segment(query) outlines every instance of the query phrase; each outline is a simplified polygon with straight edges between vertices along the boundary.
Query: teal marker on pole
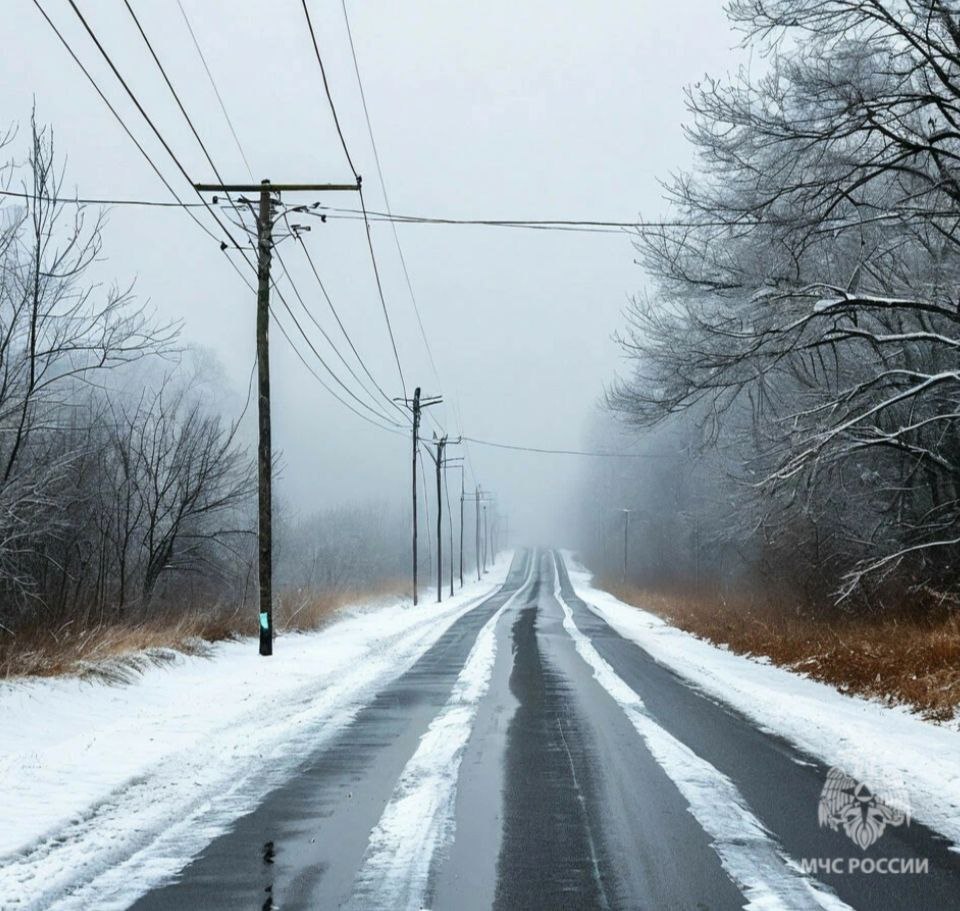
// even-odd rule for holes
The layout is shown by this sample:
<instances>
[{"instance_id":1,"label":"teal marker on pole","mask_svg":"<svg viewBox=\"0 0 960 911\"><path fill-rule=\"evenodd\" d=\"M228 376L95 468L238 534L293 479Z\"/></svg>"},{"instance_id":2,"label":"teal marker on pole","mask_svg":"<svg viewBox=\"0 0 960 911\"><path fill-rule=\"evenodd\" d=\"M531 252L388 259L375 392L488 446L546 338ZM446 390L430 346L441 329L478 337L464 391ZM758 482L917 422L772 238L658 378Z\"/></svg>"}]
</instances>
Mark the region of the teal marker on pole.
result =
<instances>
[{"instance_id":1,"label":"teal marker on pole","mask_svg":"<svg viewBox=\"0 0 960 911\"><path fill-rule=\"evenodd\" d=\"M268 616L267 612L260 612L259 616L260 618L260 625L261 629L266 630L268 629Z\"/></svg>"}]
</instances>

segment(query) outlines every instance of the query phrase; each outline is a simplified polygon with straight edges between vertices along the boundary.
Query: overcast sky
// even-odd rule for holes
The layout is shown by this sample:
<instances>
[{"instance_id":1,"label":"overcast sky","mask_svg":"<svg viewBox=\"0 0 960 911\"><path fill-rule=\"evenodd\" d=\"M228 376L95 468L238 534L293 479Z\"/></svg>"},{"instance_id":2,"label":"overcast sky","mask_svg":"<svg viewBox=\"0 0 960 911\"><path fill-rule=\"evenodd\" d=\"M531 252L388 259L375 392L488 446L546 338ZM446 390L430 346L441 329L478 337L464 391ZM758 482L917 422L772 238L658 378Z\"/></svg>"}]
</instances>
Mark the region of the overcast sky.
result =
<instances>
[{"instance_id":1,"label":"overcast sky","mask_svg":"<svg viewBox=\"0 0 960 911\"><path fill-rule=\"evenodd\" d=\"M579 0L352 2L348 7L369 109L394 212L446 217L628 220L665 213L657 179L690 162L682 134L684 84L735 67L735 36L724 21L719 0ZM388 224L374 225L374 240L408 389L441 390L450 406L434 412L448 430L503 442L559 448L588 445L587 421L605 385L622 365L612 339L628 297L644 284L626 236L414 225L397 228L440 380L429 365ZM258 181L347 181L350 173L335 132L299 0L182 0ZM180 210L115 209L106 232L104 277L137 280L137 290L165 316L183 320L185 340L215 352L241 404L253 361L255 300L211 240ZM26 125L34 98L40 120L54 126L58 150L68 157L67 184L83 196L170 198L29 0L8 0L5 20L10 28L0 60L0 119ZM283 496L303 512L363 498L402 503L408 483L408 441L365 424L330 398L273 330L274 443L284 456ZM306 241L343 320L381 386L396 396L401 392L359 221L314 222ZM560 506L577 473L576 459L503 452L471 445L469 478L497 491L519 537L563 543ZM250 180L175 0L134 0L133 5L225 180ZM122 0L77 0L94 29L192 176L215 179L164 85ZM347 143L374 209L383 204L339 0L311 0L310 7ZM110 74L65 0L40 0L176 188L186 185ZM289 239L279 249L313 313L333 335L335 327L300 250ZM353 194L297 197L297 201L355 206Z\"/></svg>"}]
</instances>

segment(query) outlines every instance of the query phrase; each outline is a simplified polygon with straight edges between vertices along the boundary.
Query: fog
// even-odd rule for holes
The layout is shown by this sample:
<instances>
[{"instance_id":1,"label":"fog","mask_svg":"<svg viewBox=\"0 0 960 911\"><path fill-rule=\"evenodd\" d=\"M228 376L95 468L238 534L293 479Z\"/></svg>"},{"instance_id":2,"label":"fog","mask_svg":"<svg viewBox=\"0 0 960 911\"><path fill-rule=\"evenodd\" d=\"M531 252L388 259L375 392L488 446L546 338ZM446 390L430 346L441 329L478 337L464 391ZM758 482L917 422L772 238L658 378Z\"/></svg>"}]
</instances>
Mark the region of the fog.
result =
<instances>
[{"instance_id":1,"label":"fog","mask_svg":"<svg viewBox=\"0 0 960 911\"><path fill-rule=\"evenodd\" d=\"M684 84L733 67L735 42L716 0L688 0L680 5L620 0L597 4L540 0L451 4L412 2L348 5L371 119L394 212L442 217L630 220L664 213L658 178L690 162L682 132ZM446 396L433 415L450 434L551 449L590 446L590 415L621 362L612 337L627 300L644 282L628 236L461 226L399 225L398 232L438 375L431 368L388 224L373 224L373 237L407 386ZM299 2L214 4L183 0L257 180L343 182L351 176L333 125ZM254 354L254 299L214 243L179 210L116 207L110 212L100 273L104 282L136 280L137 295L152 301L162 317L182 320L184 341L210 351L221 362L236 412L243 405ZM32 103L41 122L53 125L58 152L67 157L67 184L84 197L167 199L166 193L31 3L20 0L6 13L12 35L0 60L1 121L27 126ZM272 336L274 445L282 454L281 499L301 513L365 500L402 504L407 494L409 441L359 421L319 387L275 329ZM495 491L516 540L566 542L566 499L582 468L574 458L509 452L475 445L465 448L468 482ZM331 219L304 236L331 296L371 372L391 395L402 394L359 221ZM135 8L226 180L250 180L175 2L142 0ZM192 176L214 179L122 4L84 4L92 26ZM383 204L339 2L310 4L347 144L374 209ZM47 0L44 6L171 182L188 198L186 186L112 78L66 4ZM279 250L315 315L332 333L334 325L300 251L290 239ZM355 196L344 193L295 200L354 207Z\"/></svg>"}]
</instances>

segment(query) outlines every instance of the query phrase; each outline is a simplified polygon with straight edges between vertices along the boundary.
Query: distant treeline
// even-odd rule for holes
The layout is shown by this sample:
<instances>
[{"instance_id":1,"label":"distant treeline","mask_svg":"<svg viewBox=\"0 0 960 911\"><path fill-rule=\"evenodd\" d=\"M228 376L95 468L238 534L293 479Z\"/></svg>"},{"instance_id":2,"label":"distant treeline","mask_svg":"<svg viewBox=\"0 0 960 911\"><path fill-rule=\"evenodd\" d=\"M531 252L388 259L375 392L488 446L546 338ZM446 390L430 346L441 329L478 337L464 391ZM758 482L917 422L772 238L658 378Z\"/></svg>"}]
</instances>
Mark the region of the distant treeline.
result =
<instances>
[{"instance_id":1,"label":"distant treeline","mask_svg":"<svg viewBox=\"0 0 960 911\"><path fill-rule=\"evenodd\" d=\"M798 590L817 598L876 604L955 600L960 591L960 61L960 15L953 1L731 0L727 11L750 53L752 66L722 80L706 78L688 90L688 136L698 156L694 172L675 175L668 184L676 226L641 229L635 242L652 287L632 302L620 342L633 367L608 391L608 405L658 458L596 468L589 480L588 548L617 567L621 507L634 508L631 571L651 580L710 583L755 576L771 587Z\"/></svg>"}]
</instances>

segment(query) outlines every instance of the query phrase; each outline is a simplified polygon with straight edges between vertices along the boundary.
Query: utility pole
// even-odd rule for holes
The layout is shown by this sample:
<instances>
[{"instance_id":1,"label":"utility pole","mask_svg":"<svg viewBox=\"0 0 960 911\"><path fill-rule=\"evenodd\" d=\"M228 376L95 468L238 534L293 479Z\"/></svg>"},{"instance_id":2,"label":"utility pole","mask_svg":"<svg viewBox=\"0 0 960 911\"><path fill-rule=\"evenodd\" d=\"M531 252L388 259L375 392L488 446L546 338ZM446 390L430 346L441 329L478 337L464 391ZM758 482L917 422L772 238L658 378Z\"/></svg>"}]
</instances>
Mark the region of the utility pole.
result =
<instances>
[{"instance_id":1,"label":"utility pole","mask_svg":"<svg viewBox=\"0 0 960 911\"><path fill-rule=\"evenodd\" d=\"M452 516L452 510L449 489L448 479L446 471L449 467L454 466L457 460L452 460L447 458L443 465L444 475L444 486L447 508L447 514L449 537L449 555L448 559L449 567L449 588L450 598L454 597L455 592L454 587L454 536ZM460 466L462 470L462 462Z\"/></svg>"},{"instance_id":2,"label":"utility pole","mask_svg":"<svg viewBox=\"0 0 960 911\"><path fill-rule=\"evenodd\" d=\"M481 489L478 484L476 488L475 505L475 533L476 565L478 581L481 581L480 542L480 511Z\"/></svg>"},{"instance_id":3,"label":"utility pole","mask_svg":"<svg viewBox=\"0 0 960 911\"><path fill-rule=\"evenodd\" d=\"M629 519L631 510L625 508L621 510L624 518L624 540L623 555L622 582L625 586L627 576L628 554Z\"/></svg>"},{"instance_id":4,"label":"utility pole","mask_svg":"<svg viewBox=\"0 0 960 911\"><path fill-rule=\"evenodd\" d=\"M418 531L417 476L418 439L421 411L421 387L417 386L415 390L412 406L413 415L412 438L412 503L413 507L412 520L412 573L413 603L416 607L418 601L418 545L417 541Z\"/></svg>"},{"instance_id":5,"label":"utility pole","mask_svg":"<svg viewBox=\"0 0 960 911\"><path fill-rule=\"evenodd\" d=\"M476 485L475 493L467 497L462 485L461 497L463 501L469 500L475 503L475 550L477 578L481 581L481 573L486 570L485 527L482 523L482 518L485 518L485 503L487 496L483 491L481 485Z\"/></svg>"},{"instance_id":6,"label":"utility pole","mask_svg":"<svg viewBox=\"0 0 960 911\"><path fill-rule=\"evenodd\" d=\"M461 463L461 481L460 510L459 565L459 573L461 590L464 586L463 558L464 530L464 512L465 490L465 472L464 465Z\"/></svg>"},{"instance_id":7,"label":"utility pole","mask_svg":"<svg viewBox=\"0 0 960 911\"><path fill-rule=\"evenodd\" d=\"M443 503L441 483L442 479L444 451L447 443L447 436L443 435L436 442L437 449L436 458L437 515L437 602L442 603L442 523Z\"/></svg>"},{"instance_id":8,"label":"utility pole","mask_svg":"<svg viewBox=\"0 0 960 911\"><path fill-rule=\"evenodd\" d=\"M442 397L438 396L423 398L421 394L421 386L415 389L413 399L400 398L394 400L403 402L412 413L412 568L413 590L413 605L418 604L418 509L417 486L417 463L419 447L419 431L421 420L422 409L442 402Z\"/></svg>"},{"instance_id":9,"label":"utility pole","mask_svg":"<svg viewBox=\"0 0 960 911\"><path fill-rule=\"evenodd\" d=\"M489 542L488 540L489 526L487 512L487 506L485 502L482 505L483 520L482 524L483 536L483 563L484 573L487 573L487 559L489 550L488 546Z\"/></svg>"},{"instance_id":10,"label":"utility pole","mask_svg":"<svg viewBox=\"0 0 960 911\"><path fill-rule=\"evenodd\" d=\"M258 368L258 529L259 635L259 655L270 656L273 650L272 583L272 458L269 347L270 297L270 272L273 242L273 195L284 191L297 192L360 191L359 177L355 184L272 184L267 178L259 184L194 184L196 192L259 193L259 205L256 213L257 235L257 280L256 345Z\"/></svg>"},{"instance_id":11,"label":"utility pole","mask_svg":"<svg viewBox=\"0 0 960 911\"><path fill-rule=\"evenodd\" d=\"M436 448L436 453L430 452L428 447L428 453L434 461L436 470L437 514L436 534L437 538L437 602L442 603L442 573L443 569L442 552L443 485L445 465L445 451L448 444L458 445L461 440L449 441L448 436L445 434L439 438L435 437L434 444ZM451 596L453 587L452 578L453 567L452 562L452 524L451 526L451 549L450 560L451 582Z\"/></svg>"},{"instance_id":12,"label":"utility pole","mask_svg":"<svg viewBox=\"0 0 960 911\"><path fill-rule=\"evenodd\" d=\"M259 211L257 222L258 282L256 325L256 345L258 368L258 564L259 590L259 655L272 656L273 625L272 614L272 444L270 404L269 329L270 268L272 253L272 199L268 181L264 181L260 194Z\"/></svg>"}]
</instances>

